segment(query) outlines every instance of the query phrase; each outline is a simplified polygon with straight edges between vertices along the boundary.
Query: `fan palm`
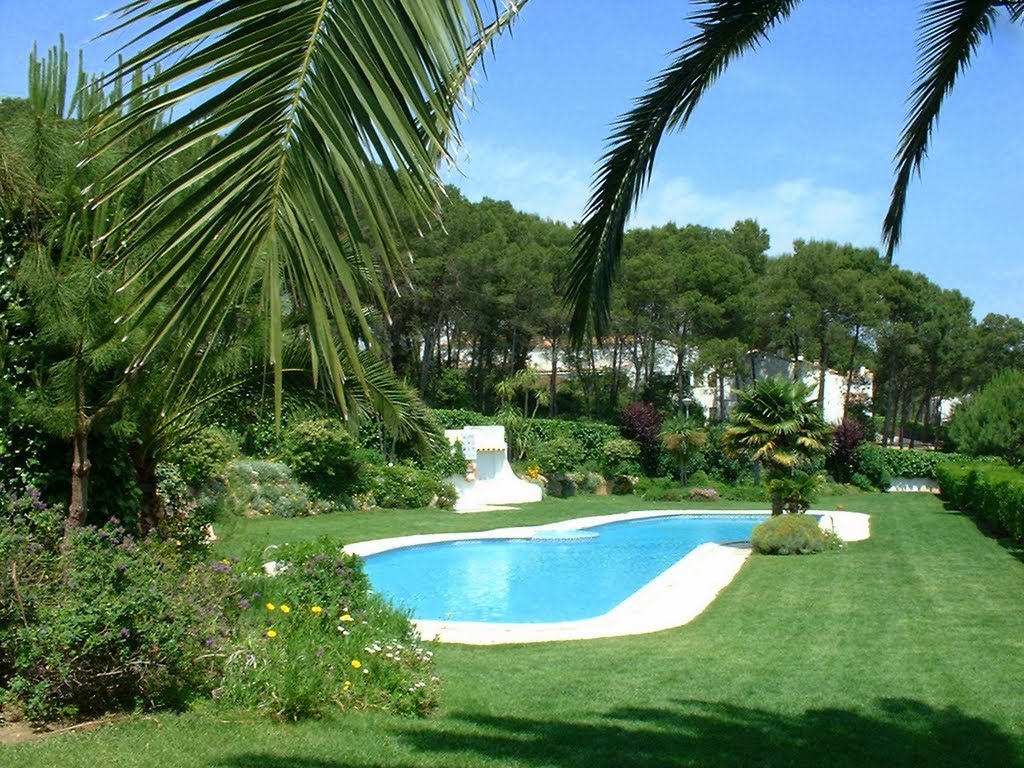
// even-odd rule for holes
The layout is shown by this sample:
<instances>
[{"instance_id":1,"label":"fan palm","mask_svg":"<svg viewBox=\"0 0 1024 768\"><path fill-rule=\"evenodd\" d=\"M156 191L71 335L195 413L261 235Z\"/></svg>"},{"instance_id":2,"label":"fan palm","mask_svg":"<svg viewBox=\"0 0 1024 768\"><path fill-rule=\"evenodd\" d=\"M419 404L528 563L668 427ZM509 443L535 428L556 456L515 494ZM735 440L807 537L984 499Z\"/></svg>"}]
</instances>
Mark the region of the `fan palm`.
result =
<instances>
[{"instance_id":1,"label":"fan palm","mask_svg":"<svg viewBox=\"0 0 1024 768\"><path fill-rule=\"evenodd\" d=\"M771 481L788 477L816 456L823 455L829 449L831 430L818 412L815 398L811 396L811 388L802 382L773 378L757 382L752 388L739 392L739 399L732 411L732 423L723 435L727 451L735 455L743 455L763 464ZM776 488L770 484L772 491L773 513L781 512L782 499Z\"/></svg>"},{"instance_id":2,"label":"fan palm","mask_svg":"<svg viewBox=\"0 0 1024 768\"><path fill-rule=\"evenodd\" d=\"M696 0L700 8L689 18L699 31L674 52L675 60L655 79L651 88L615 123L608 148L595 175L593 190L574 244L575 257L566 297L573 303L572 333L581 339L592 323L599 335L607 326L612 281L618 271L624 226L650 178L659 142L667 130L683 128L703 95L732 60L766 40L770 30L790 16L800 0ZM926 0L922 5L918 42L918 73L909 99L910 109L897 149L895 179L882 231L889 261L900 240L906 195L912 175L919 171L943 102L961 72L966 68L982 37L990 34L1002 8L1014 24L1024 20L1024 0Z\"/></svg>"},{"instance_id":3,"label":"fan palm","mask_svg":"<svg viewBox=\"0 0 1024 768\"><path fill-rule=\"evenodd\" d=\"M129 243L157 243L153 256L135 272L142 291L127 319L143 318L176 285L180 295L149 341L137 364L163 343L172 347L174 360L199 355L241 292L254 279L261 280L269 359L275 367L279 411L284 317L292 309L306 315L313 370L324 376L343 411L356 409L356 391L368 389L360 352L372 337L362 302L384 306L382 284L400 273L401 244L396 241L397 215L388 194L395 191L421 223L434 216L441 187L437 167L455 137L455 119L468 74L492 38L516 15L513 6L488 23L475 1L395 0L391 2L314 0L133 0L120 7L114 29L139 29L139 52L126 59L112 78L142 67L157 73L115 103L100 136L112 145L156 114L189 107L151 135L93 194L102 202L151 169L196 147L207 147L188 171L174 178L129 217L118 235Z\"/></svg>"}]
</instances>

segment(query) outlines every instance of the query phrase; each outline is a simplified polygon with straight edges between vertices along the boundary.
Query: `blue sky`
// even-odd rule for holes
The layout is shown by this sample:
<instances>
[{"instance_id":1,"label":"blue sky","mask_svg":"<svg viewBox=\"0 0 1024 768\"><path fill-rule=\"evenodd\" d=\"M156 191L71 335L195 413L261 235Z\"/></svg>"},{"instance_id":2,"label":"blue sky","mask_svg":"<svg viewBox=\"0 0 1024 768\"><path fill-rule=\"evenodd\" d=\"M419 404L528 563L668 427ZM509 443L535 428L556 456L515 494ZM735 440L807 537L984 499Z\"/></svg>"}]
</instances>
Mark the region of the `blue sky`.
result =
<instances>
[{"instance_id":1,"label":"blue sky","mask_svg":"<svg viewBox=\"0 0 1024 768\"><path fill-rule=\"evenodd\" d=\"M768 44L732 64L698 108L685 131L667 136L660 150L652 183L631 223L641 227L670 221L728 227L739 218L756 218L771 234L773 254L789 251L793 238L828 239L876 247L892 181L892 163L914 74L917 3L906 0L805 0L789 22L773 31ZM508 199L519 209L570 223L581 216L609 126L669 60L668 54L691 33L684 19L690 4L676 0L530 0L510 37L500 40L477 79L462 130L461 162L447 177L471 199ZM1019 75L1024 69L1024 27L1003 22L985 42L945 105L922 176L911 186L903 242L894 259L899 266L923 273L944 288L957 288L974 301L978 319L991 311L1024 318L1024 215L1024 102ZM71 48L85 45L89 67L99 70L114 41L88 42L104 25L93 19L117 5L109 0L0 0L0 95L24 95L27 53L35 39L45 48L63 31Z\"/></svg>"}]
</instances>

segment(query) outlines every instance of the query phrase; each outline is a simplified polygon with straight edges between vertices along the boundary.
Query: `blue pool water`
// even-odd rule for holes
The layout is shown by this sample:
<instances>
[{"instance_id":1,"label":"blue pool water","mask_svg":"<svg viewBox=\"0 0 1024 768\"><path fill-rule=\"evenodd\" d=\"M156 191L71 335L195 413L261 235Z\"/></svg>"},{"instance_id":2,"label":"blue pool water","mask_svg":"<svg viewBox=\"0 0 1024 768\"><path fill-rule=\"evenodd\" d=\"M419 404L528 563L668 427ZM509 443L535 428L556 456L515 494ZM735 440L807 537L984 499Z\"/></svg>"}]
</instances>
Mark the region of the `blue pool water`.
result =
<instances>
[{"instance_id":1,"label":"blue pool water","mask_svg":"<svg viewBox=\"0 0 1024 768\"><path fill-rule=\"evenodd\" d=\"M711 542L748 541L753 527L766 517L751 515L677 515L595 525L567 537L547 538L548 532L532 540L510 539L478 539L446 542L395 549L366 557L365 566L374 589L390 598L396 605L409 609L416 619L495 622L540 623L591 618L605 614L701 544Z\"/></svg>"}]
</instances>

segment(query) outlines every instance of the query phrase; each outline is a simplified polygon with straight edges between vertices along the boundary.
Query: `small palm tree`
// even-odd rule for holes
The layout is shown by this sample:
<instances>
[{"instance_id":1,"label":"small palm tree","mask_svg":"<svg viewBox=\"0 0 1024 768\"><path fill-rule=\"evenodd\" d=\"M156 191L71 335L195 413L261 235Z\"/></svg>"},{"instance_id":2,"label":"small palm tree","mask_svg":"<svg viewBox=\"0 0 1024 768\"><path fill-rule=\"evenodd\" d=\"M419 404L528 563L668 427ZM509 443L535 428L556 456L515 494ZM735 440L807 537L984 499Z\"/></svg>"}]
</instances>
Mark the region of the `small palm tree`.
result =
<instances>
[{"instance_id":1,"label":"small palm tree","mask_svg":"<svg viewBox=\"0 0 1024 768\"><path fill-rule=\"evenodd\" d=\"M678 462L681 486L685 486L688 478L688 469L706 442L706 433L700 420L684 416L676 416L664 422L661 431L662 448Z\"/></svg>"},{"instance_id":2,"label":"small palm tree","mask_svg":"<svg viewBox=\"0 0 1024 768\"><path fill-rule=\"evenodd\" d=\"M816 457L828 452L831 430L817 410L816 399L811 396L811 388L802 382L776 378L759 381L751 389L739 392L739 400L733 409L732 424L724 434L726 450L735 455L744 455L764 465L769 478L773 515L781 514L783 507L782 485L773 481L792 477L796 471Z\"/></svg>"}]
</instances>

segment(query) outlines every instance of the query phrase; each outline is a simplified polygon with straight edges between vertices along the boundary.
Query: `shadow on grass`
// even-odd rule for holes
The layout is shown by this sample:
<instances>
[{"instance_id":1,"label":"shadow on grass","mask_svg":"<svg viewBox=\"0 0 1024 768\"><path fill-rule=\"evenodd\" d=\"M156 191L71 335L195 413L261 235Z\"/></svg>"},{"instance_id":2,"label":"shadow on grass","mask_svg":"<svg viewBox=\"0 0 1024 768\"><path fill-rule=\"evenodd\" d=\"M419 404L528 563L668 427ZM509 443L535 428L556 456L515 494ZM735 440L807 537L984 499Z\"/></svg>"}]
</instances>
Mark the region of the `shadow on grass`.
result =
<instances>
[{"instance_id":1,"label":"shadow on grass","mask_svg":"<svg viewBox=\"0 0 1024 768\"><path fill-rule=\"evenodd\" d=\"M984 519L974 514L960 510L947 501L943 501L943 507L948 513L961 516L970 520L981 534L988 538L993 539L1018 561L1024 563L1024 544L1017 542L1003 531L996 530Z\"/></svg>"},{"instance_id":2,"label":"shadow on grass","mask_svg":"<svg viewBox=\"0 0 1024 768\"><path fill-rule=\"evenodd\" d=\"M664 709L626 709L613 712L598 721L564 723L512 718L469 718L468 722L486 729L482 734L412 734L418 750L471 751L514 764L581 766L735 766L739 765L788 766L940 766L995 765L1017 768L1021 766L1019 745L990 723L952 709L940 710L909 700L881 700L866 713L830 709L812 710L800 715L786 715L733 705L681 700Z\"/></svg>"},{"instance_id":3,"label":"shadow on grass","mask_svg":"<svg viewBox=\"0 0 1024 768\"><path fill-rule=\"evenodd\" d=\"M744 766L783 766L810 768L820 766L957 766L999 766L1003 768L1024 768L1022 745L988 721L966 715L955 708L937 709L913 700L883 699L861 712L832 709L811 710L799 715L787 715L734 705L682 700L663 708L628 708L583 720L561 721L513 717L456 714L421 726L400 723L381 737L397 737L409 750L408 757L387 766L468 765L541 766L604 768L679 766L725 767ZM365 768L386 764L364 760L338 762L279 758L251 753L217 765L226 768Z\"/></svg>"}]
</instances>

